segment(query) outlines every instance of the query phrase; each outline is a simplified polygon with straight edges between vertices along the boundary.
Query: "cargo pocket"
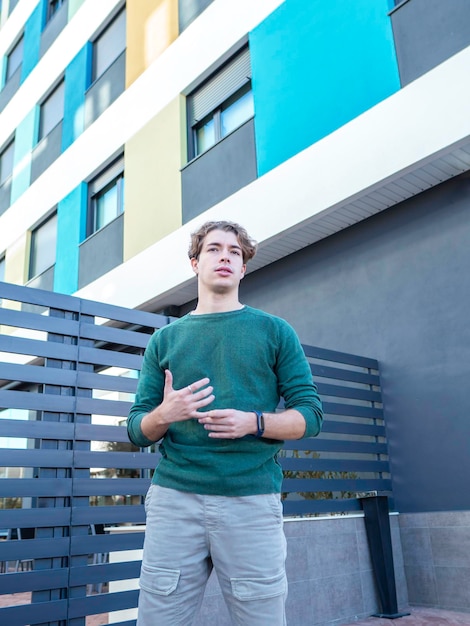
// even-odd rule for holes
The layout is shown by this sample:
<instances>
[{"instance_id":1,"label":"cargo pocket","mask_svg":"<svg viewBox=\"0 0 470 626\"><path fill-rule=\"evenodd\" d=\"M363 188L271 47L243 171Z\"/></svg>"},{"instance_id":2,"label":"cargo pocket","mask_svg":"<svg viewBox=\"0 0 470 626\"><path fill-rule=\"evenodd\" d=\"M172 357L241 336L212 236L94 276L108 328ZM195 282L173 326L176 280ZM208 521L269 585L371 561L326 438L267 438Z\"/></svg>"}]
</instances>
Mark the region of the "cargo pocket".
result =
<instances>
[{"instance_id":1,"label":"cargo pocket","mask_svg":"<svg viewBox=\"0 0 470 626\"><path fill-rule=\"evenodd\" d=\"M231 578L232 592L235 598L241 601L259 600L284 595L287 591L286 574L282 573L274 577L266 578Z\"/></svg>"},{"instance_id":2,"label":"cargo pocket","mask_svg":"<svg viewBox=\"0 0 470 626\"><path fill-rule=\"evenodd\" d=\"M180 571L163 568L151 567L144 565L143 564L139 583L142 590L155 594L165 596L169 595L176 590L180 576Z\"/></svg>"}]
</instances>

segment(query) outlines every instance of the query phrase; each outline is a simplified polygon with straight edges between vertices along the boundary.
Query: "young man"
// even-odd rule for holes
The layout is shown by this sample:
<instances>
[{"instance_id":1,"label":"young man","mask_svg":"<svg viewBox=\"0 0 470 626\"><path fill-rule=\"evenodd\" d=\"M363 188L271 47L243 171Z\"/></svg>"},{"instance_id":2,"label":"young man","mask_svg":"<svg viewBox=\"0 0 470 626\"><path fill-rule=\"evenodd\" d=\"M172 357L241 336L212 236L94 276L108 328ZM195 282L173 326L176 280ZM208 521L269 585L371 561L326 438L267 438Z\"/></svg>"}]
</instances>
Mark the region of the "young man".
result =
<instances>
[{"instance_id":1,"label":"young man","mask_svg":"<svg viewBox=\"0 0 470 626\"><path fill-rule=\"evenodd\" d=\"M239 303L239 283L244 276L247 262L256 253L256 245L240 225L222 221L206 223L192 235L189 257L198 281L198 302L194 311L153 334L146 350L135 402L128 418L128 436L137 446L146 446L160 440L161 457L146 498L147 523L140 583L138 626L189 626L195 618L210 572L214 566L233 623L239 626L284 626L287 589L285 570L286 547L280 498L282 472L276 458L284 440L318 435L322 421L322 408L309 367L296 334L284 320ZM276 412L281 395L285 402L285 410Z\"/></svg>"}]
</instances>

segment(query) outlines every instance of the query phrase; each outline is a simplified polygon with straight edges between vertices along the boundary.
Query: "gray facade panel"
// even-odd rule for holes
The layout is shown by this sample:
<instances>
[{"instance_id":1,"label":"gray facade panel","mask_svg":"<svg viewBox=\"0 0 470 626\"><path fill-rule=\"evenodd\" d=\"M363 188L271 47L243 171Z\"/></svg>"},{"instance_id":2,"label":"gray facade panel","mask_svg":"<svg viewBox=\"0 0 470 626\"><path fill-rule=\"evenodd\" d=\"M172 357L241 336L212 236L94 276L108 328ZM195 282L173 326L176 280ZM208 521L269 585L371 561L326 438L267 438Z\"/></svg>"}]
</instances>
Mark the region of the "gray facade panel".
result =
<instances>
[{"instance_id":1,"label":"gray facade panel","mask_svg":"<svg viewBox=\"0 0 470 626\"><path fill-rule=\"evenodd\" d=\"M199 157L190 162L182 171L182 201L183 223L185 223L256 179L257 175L253 119L251 119Z\"/></svg>"},{"instance_id":2,"label":"gray facade panel","mask_svg":"<svg viewBox=\"0 0 470 626\"><path fill-rule=\"evenodd\" d=\"M0 215L2 215L9 207L11 203L11 185L12 181L11 177L5 181L3 185L0 186Z\"/></svg>"},{"instance_id":3,"label":"gray facade panel","mask_svg":"<svg viewBox=\"0 0 470 626\"><path fill-rule=\"evenodd\" d=\"M19 88L21 79L21 65L16 71L4 85L0 92L0 113L5 108Z\"/></svg>"},{"instance_id":4,"label":"gray facade panel","mask_svg":"<svg viewBox=\"0 0 470 626\"><path fill-rule=\"evenodd\" d=\"M213 0L178 0L179 33L189 26L189 24L213 2Z\"/></svg>"},{"instance_id":5,"label":"gray facade panel","mask_svg":"<svg viewBox=\"0 0 470 626\"><path fill-rule=\"evenodd\" d=\"M105 72L94 83L88 90L85 97L85 128L87 128L118 98L125 89L125 63L126 55L124 51Z\"/></svg>"},{"instance_id":6,"label":"gray facade panel","mask_svg":"<svg viewBox=\"0 0 470 626\"><path fill-rule=\"evenodd\" d=\"M68 0L65 1L56 12L46 25L42 34L41 33L40 50L39 54L41 59L63 29L68 24Z\"/></svg>"},{"instance_id":7,"label":"gray facade panel","mask_svg":"<svg viewBox=\"0 0 470 626\"><path fill-rule=\"evenodd\" d=\"M470 326L467 319L470 306L470 223L468 219L468 203L470 196L470 176L462 175L400 205L341 232L245 278L242 284L241 295L244 302L284 317L294 326L303 342L372 357L379 359L396 509L402 512L461 510L470 509L469 475L470 399L467 391L470 374Z\"/></svg>"},{"instance_id":8,"label":"gray facade panel","mask_svg":"<svg viewBox=\"0 0 470 626\"><path fill-rule=\"evenodd\" d=\"M31 172L31 182L37 179L61 154L62 134L62 121L52 129L50 133L39 142L33 151L32 155Z\"/></svg>"},{"instance_id":9,"label":"gray facade panel","mask_svg":"<svg viewBox=\"0 0 470 626\"><path fill-rule=\"evenodd\" d=\"M109 271L123 262L123 214L95 233L83 242L80 247L79 270L78 287L81 288Z\"/></svg>"},{"instance_id":10,"label":"gray facade panel","mask_svg":"<svg viewBox=\"0 0 470 626\"><path fill-rule=\"evenodd\" d=\"M399 69L402 85L406 85L464 48L470 44L470 3L466 0L453 0L445 2L441 0L409 0L397 8L391 15L393 29Z\"/></svg>"}]
</instances>

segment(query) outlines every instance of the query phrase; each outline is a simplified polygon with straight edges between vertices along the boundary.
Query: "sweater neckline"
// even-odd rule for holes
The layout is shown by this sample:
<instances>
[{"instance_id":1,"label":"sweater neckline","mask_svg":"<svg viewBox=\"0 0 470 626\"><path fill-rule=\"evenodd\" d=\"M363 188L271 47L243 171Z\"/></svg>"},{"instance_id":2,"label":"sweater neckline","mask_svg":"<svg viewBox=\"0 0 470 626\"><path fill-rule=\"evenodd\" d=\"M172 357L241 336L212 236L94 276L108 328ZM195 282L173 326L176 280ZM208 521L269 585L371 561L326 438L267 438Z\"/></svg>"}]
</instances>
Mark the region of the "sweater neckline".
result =
<instances>
[{"instance_id":1,"label":"sweater neckline","mask_svg":"<svg viewBox=\"0 0 470 626\"><path fill-rule=\"evenodd\" d=\"M243 304L242 308L234 310L222 312L207 313L201 314L195 314L192 311L187 314L187 318L192 320L205 319L203 320L218 318L225 318L242 314L248 310L248 306L244 305Z\"/></svg>"}]
</instances>

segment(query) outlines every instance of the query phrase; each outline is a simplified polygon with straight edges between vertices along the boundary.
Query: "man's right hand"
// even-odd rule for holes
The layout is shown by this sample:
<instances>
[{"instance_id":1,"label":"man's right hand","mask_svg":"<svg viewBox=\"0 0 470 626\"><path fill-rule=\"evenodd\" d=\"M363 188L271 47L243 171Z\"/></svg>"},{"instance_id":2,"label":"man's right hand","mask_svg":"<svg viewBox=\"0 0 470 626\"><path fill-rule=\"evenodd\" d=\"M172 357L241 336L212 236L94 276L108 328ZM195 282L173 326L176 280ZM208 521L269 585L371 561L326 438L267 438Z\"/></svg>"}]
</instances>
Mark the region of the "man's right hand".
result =
<instances>
[{"instance_id":1,"label":"man's right hand","mask_svg":"<svg viewBox=\"0 0 470 626\"><path fill-rule=\"evenodd\" d=\"M143 418L141 424L141 428L144 435L149 439L153 441L158 441L165 433L171 423L185 420L193 418L200 418L205 416L205 413L197 410L211 404L215 397L213 394L213 387L209 385L209 378L200 379L181 389L177 390L173 389L173 377L170 370L165 370L165 378L163 400L161 404Z\"/></svg>"}]
</instances>

